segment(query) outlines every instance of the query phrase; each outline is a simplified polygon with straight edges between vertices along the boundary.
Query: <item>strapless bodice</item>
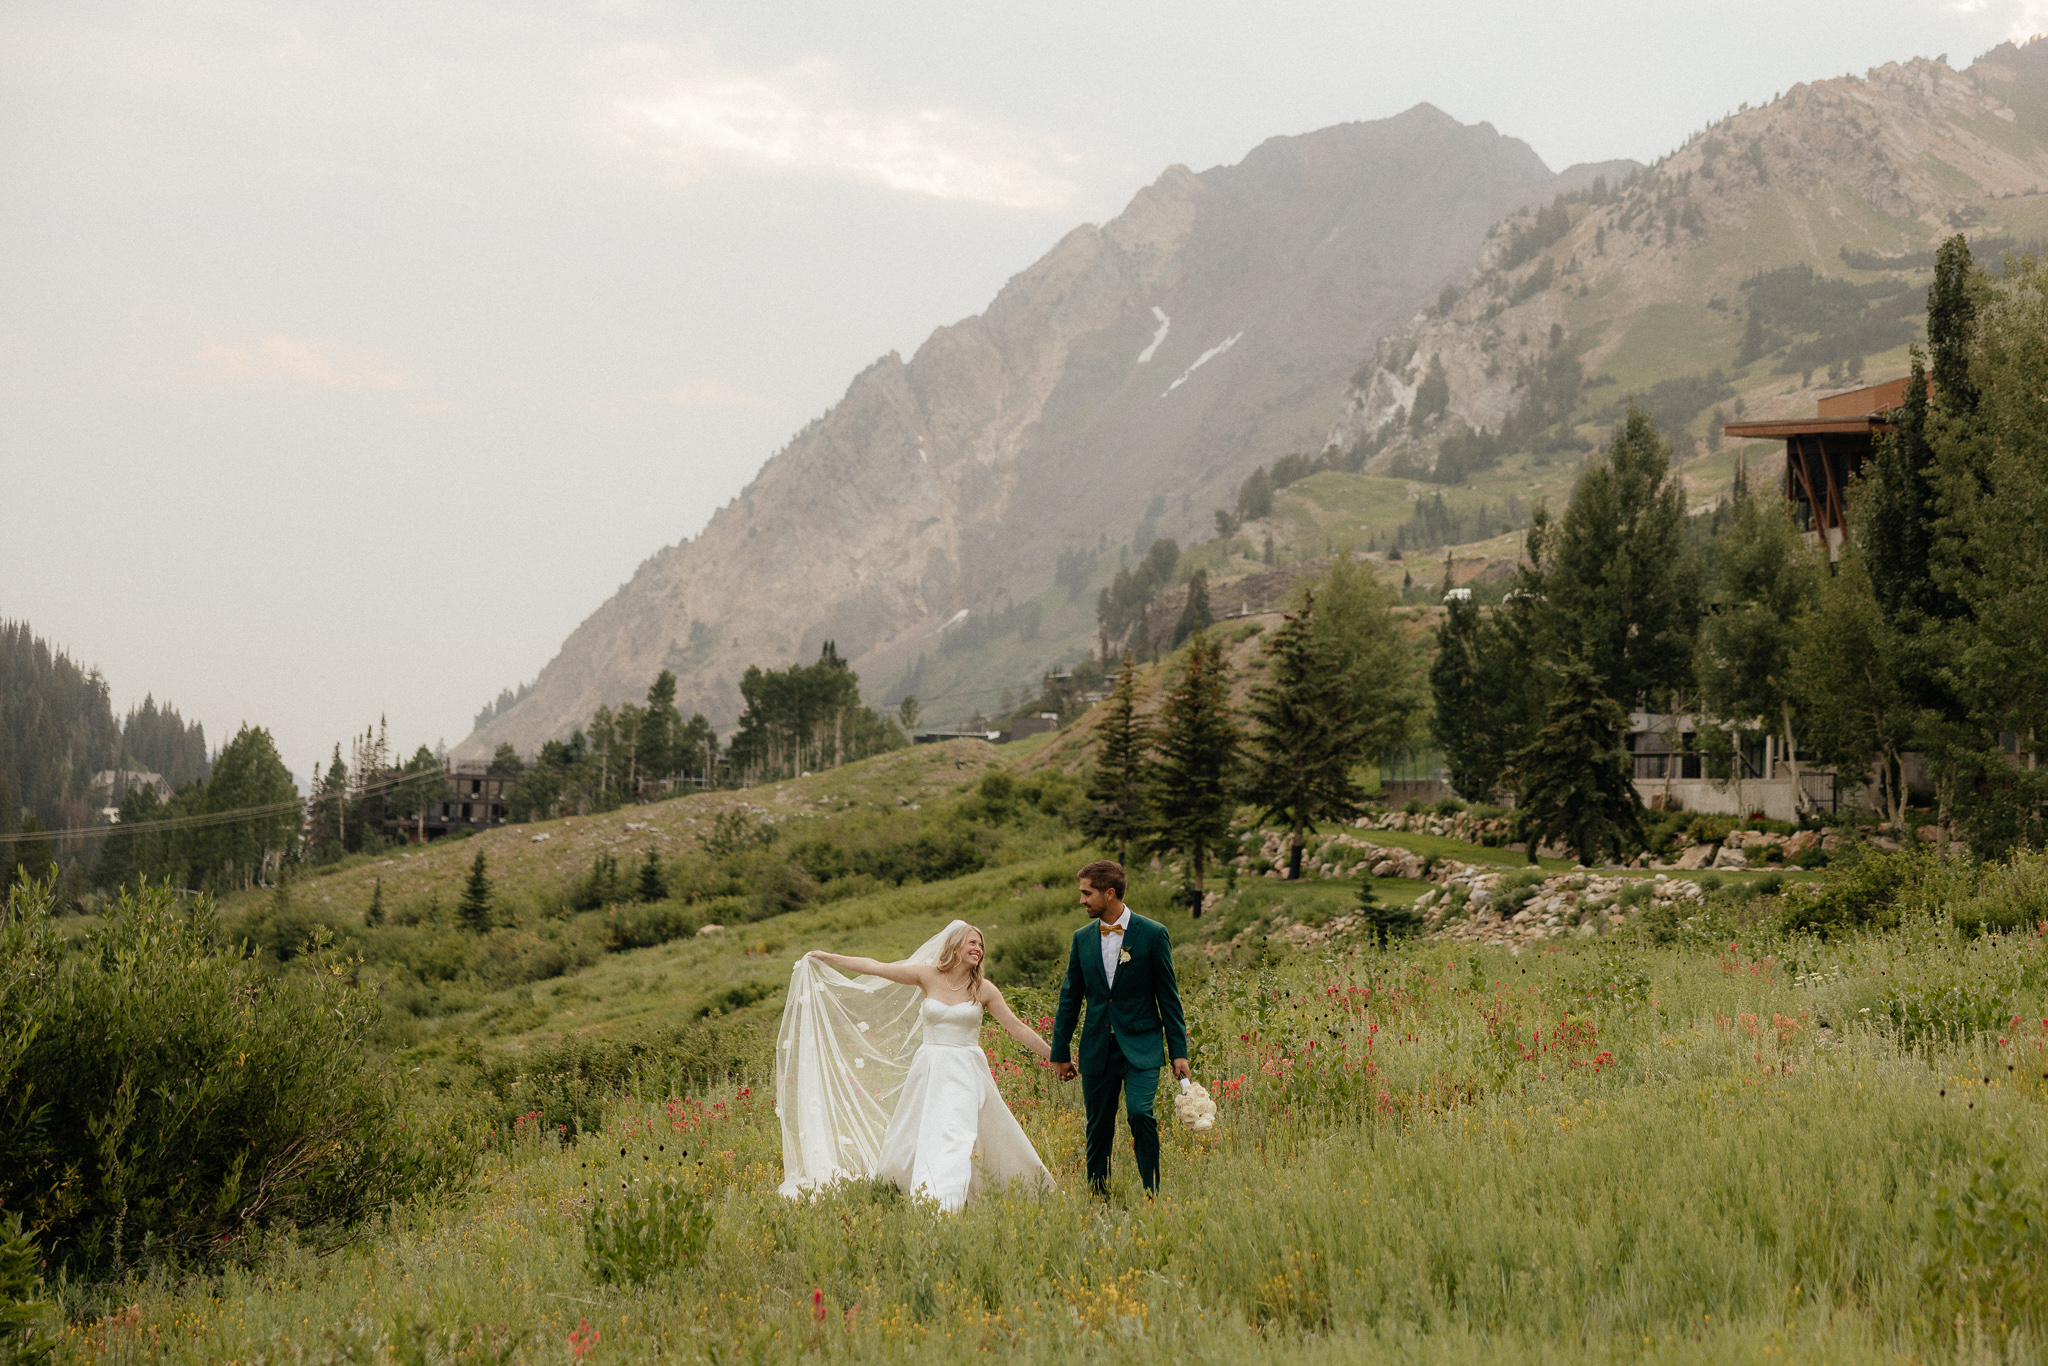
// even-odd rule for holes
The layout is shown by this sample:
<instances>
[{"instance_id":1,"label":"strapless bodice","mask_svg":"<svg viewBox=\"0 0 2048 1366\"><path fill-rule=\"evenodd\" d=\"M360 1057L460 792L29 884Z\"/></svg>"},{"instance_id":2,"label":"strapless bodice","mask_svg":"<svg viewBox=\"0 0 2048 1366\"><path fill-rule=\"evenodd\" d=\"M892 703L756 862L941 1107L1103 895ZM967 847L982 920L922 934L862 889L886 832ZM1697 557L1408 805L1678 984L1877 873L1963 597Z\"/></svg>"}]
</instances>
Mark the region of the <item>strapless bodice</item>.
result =
<instances>
[{"instance_id":1,"label":"strapless bodice","mask_svg":"<svg viewBox=\"0 0 2048 1366\"><path fill-rule=\"evenodd\" d=\"M972 1001L948 1005L926 996L921 1005L922 1041L926 1046L960 1047L979 1047L978 1036L983 1014L981 1005Z\"/></svg>"}]
</instances>

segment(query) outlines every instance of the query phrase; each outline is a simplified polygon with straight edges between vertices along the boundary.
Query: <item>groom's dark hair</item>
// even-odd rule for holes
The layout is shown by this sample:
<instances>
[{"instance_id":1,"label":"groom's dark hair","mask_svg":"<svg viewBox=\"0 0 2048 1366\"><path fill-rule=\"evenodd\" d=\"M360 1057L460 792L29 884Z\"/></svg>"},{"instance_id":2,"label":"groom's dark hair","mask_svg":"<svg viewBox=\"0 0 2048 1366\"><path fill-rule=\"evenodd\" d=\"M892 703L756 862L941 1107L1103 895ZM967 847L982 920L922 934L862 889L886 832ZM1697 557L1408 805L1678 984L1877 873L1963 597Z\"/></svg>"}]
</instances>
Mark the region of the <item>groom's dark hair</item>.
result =
<instances>
[{"instance_id":1,"label":"groom's dark hair","mask_svg":"<svg viewBox=\"0 0 2048 1366\"><path fill-rule=\"evenodd\" d=\"M1086 881L1097 891L1112 890L1121 901L1125 893L1127 884L1125 869L1115 861L1102 860L1089 864L1079 871L1078 877Z\"/></svg>"}]
</instances>

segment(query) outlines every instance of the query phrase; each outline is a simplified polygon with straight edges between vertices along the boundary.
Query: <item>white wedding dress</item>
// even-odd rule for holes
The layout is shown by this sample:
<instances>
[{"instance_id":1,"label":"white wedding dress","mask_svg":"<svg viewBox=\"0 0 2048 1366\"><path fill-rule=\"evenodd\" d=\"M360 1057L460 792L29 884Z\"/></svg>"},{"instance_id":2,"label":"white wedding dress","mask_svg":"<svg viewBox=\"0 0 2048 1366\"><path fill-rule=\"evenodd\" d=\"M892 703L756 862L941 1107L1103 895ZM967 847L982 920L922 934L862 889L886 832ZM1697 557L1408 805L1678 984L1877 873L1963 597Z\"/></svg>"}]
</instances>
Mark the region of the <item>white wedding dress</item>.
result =
<instances>
[{"instance_id":1,"label":"white wedding dress","mask_svg":"<svg viewBox=\"0 0 2048 1366\"><path fill-rule=\"evenodd\" d=\"M846 1178L882 1178L951 1212L988 1187L1050 1188L1053 1179L999 1093L979 1041L984 1008L972 1001L949 1005L924 997L920 989L869 976L851 978L806 956L794 968L777 1045L777 1105L783 1136L785 1176L780 1193L791 1197ZM907 961L934 963L947 928Z\"/></svg>"}]
</instances>

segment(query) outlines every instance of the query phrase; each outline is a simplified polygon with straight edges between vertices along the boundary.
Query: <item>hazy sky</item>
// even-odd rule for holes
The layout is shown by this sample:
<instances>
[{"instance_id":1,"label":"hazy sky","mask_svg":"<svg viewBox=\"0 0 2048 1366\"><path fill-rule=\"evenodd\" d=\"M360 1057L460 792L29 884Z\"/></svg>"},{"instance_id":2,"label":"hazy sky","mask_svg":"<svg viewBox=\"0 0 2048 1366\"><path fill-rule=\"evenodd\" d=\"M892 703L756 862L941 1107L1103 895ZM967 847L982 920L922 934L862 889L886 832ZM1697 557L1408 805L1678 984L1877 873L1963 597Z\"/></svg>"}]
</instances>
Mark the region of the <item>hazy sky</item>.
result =
<instances>
[{"instance_id":1,"label":"hazy sky","mask_svg":"<svg viewBox=\"0 0 2048 1366\"><path fill-rule=\"evenodd\" d=\"M867 363L971 312L1073 225L1112 216L1166 165L1233 163L1265 137L1397 113L1421 100L1527 140L1549 164L1664 153L1705 122L1802 81L1945 52L1958 67L2005 37L2048 29L2048 0L1390 5L1374 3L709 4L193 3L8 2L0 19L0 617L20 618L108 676L119 709L150 691L203 720L216 746L243 720L271 727L295 773L383 714L400 745L460 740L480 703L541 668L565 636L655 549L691 534Z\"/></svg>"}]
</instances>

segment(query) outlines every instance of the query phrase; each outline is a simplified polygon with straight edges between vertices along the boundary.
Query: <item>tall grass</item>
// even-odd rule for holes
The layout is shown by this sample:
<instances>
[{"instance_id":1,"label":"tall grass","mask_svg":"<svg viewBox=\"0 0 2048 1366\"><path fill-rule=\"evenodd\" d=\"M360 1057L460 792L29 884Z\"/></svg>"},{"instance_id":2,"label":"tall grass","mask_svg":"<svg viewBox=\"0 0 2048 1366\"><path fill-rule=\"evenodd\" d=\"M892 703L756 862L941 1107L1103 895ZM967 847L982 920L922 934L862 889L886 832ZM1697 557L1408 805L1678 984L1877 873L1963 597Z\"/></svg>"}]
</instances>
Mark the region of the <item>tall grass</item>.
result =
<instances>
[{"instance_id":1,"label":"tall grass","mask_svg":"<svg viewBox=\"0 0 2048 1366\"><path fill-rule=\"evenodd\" d=\"M578 1143L536 1119L501 1133L465 1196L393 1207L361 1245L322 1257L284 1242L261 1265L186 1284L160 1278L71 1296L73 1358L261 1361L548 1360L611 1360L953 1360L995 1353L1018 1360L1205 1359L1466 1361L2035 1359L2045 1338L2048 1046L2041 939L1962 936L1918 924L1881 936L1645 948L1592 941L1519 957L1487 951L1295 955L1254 969L1183 955L1196 1070L1219 1098L1219 1125L1202 1136L1167 1121L1161 1199L1143 1200L1122 1150L1108 1202L1084 1193L1079 1096L989 1032L997 1081L1061 1184L1042 1199L994 1193L952 1217L883 1187L851 1185L796 1204L779 1198L779 1134L770 1099L747 1074L710 1086L628 1074ZM713 1218L700 1261L633 1286L610 1281L585 1251L588 1221L621 1218L618 1196L672 1183L703 1199ZM1898 1006L1966 985L1999 1014L1930 1014L1911 1029ZM1027 1017L1049 1013L1050 991L1021 985L1010 992Z\"/></svg>"}]
</instances>

